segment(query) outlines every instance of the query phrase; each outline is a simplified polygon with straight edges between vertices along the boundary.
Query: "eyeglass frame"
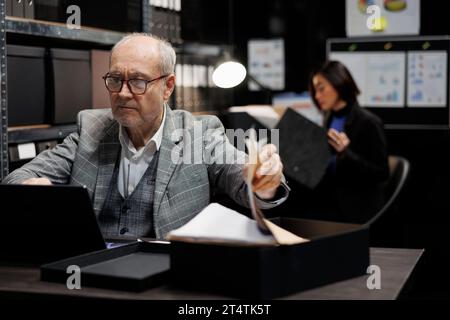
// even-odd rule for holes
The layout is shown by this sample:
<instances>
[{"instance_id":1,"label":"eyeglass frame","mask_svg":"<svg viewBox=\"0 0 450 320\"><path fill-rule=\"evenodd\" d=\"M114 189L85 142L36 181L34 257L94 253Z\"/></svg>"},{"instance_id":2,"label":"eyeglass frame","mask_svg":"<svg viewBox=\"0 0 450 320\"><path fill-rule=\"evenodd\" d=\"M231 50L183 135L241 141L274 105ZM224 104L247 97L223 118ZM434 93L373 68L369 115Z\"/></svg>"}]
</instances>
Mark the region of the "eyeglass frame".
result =
<instances>
[{"instance_id":1,"label":"eyeglass frame","mask_svg":"<svg viewBox=\"0 0 450 320\"><path fill-rule=\"evenodd\" d=\"M108 71L102 78L104 80L105 86L109 92L114 93L118 93L122 91L124 82L126 82L129 91L134 95L141 95L145 94L148 88L148 84L152 82L156 81L169 76L171 74L161 75L161 76L154 79L148 80L140 78L122 79L119 78L121 77L116 77L120 79L121 83L120 89L117 91L113 91L108 88L106 81L108 77L114 78L113 77ZM134 93L129 83L132 80L140 80L145 82L145 87L143 92L141 93Z\"/></svg>"}]
</instances>

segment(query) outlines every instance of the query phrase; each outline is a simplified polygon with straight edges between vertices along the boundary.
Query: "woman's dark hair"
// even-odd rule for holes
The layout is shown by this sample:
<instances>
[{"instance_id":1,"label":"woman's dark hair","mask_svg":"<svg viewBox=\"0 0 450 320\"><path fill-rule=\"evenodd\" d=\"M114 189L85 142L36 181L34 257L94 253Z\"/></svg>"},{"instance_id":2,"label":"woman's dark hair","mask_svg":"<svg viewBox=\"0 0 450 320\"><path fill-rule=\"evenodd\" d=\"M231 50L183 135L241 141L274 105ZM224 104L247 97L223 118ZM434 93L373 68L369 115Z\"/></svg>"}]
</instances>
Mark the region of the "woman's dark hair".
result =
<instances>
[{"instance_id":1,"label":"woman's dark hair","mask_svg":"<svg viewBox=\"0 0 450 320\"><path fill-rule=\"evenodd\" d=\"M341 63L337 61L327 61L322 65L318 68L312 72L309 81L309 88L310 94L316 106L318 106L315 96L315 89L313 85L313 78L317 75L321 75L328 80L337 92L340 98L348 104L353 104L357 100L357 96L361 93L355 82L353 78L347 68Z\"/></svg>"}]
</instances>

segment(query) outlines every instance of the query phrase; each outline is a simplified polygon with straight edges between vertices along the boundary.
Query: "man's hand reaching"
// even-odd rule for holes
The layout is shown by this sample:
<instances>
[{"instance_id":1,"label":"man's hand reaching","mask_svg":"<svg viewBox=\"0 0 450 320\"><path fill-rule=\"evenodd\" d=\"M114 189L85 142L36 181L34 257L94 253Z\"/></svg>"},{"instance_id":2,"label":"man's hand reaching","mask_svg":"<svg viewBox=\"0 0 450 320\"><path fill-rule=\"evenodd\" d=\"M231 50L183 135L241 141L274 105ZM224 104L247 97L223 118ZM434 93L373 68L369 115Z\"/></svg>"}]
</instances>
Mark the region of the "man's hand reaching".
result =
<instances>
[{"instance_id":1,"label":"man's hand reaching","mask_svg":"<svg viewBox=\"0 0 450 320\"><path fill-rule=\"evenodd\" d=\"M252 183L253 190L259 198L268 200L274 197L277 189L280 185L282 177L283 165L279 155L278 155L276 146L272 144L268 144L263 147L259 153L259 160L256 166L253 164L248 164L245 166L244 173L246 177L248 170L255 170L255 172Z\"/></svg>"},{"instance_id":2,"label":"man's hand reaching","mask_svg":"<svg viewBox=\"0 0 450 320\"><path fill-rule=\"evenodd\" d=\"M52 185L51 181L49 179L45 178L29 178L31 179L24 180L22 183L22 184L29 185Z\"/></svg>"}]
</instances>

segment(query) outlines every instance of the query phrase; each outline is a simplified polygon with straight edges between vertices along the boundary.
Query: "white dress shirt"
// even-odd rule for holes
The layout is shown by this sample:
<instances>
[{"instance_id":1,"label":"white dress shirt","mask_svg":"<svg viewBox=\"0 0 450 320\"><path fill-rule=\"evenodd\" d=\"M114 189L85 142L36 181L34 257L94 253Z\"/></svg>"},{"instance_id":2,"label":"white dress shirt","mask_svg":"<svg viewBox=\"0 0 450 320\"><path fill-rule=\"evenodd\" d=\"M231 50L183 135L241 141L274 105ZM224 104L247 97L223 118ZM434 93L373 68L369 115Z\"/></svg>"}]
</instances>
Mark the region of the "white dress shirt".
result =
<instances>
[{"instance_id":1,"label":"white dress shirt","mask_svg":"<svg viewBox=\"0 0 450 320\"><path fill-rule=\"evenodd\" d=\"M163 118L160 127L154 135L140 150L136 150L124 127L120 126L119 133L119 140L122 147L118 178L118 192L125 198L132 194L147 169L155 154L159 149L161 144L166 114L164 109Z\"/></svg>"}]
</instances>

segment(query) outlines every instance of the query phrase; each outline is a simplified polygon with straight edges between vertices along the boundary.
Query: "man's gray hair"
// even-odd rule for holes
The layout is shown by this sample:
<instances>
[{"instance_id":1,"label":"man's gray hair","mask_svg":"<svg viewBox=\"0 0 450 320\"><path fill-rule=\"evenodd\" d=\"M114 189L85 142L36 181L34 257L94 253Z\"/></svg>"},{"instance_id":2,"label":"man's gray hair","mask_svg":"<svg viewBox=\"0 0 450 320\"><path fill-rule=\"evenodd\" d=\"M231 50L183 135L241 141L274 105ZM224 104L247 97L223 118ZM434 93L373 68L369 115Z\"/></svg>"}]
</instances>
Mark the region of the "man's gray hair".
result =
<instances>
[{"instance_id":1,"label":"man's gray hair","mask_svg":"<svg viewBox=\"0 0 450 320\"><path fill-rule=\"evenodd\" d=\"M118 47L133 38L138 37L147 37L153 39L157 41L161 60L160 69L161 74L170 74L174 73L175 69L176 59L176 54L171 44L167 41L159 37L149 33L133 33L124 37L119 41L115 44L111 51L111 55L117 47Z\"/></svg>"}]
</instances>

